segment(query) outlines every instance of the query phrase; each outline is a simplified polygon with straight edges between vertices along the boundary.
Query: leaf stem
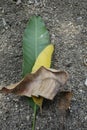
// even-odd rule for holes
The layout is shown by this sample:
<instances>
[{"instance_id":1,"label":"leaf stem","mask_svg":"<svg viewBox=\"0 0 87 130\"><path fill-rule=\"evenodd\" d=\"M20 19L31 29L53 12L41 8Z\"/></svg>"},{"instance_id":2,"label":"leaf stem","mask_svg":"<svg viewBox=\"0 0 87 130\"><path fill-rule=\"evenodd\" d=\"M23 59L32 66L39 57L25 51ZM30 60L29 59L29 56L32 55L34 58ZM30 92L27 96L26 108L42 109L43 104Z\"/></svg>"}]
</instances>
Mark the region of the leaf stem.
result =
<instances>
[{"instance_id":1,"label":"leaf stem","mask_svg":"<svg viewBox=\"0 0 87 130\"><path fill-rule=\"evenodd\" d=\"M32 130L35 130L35 124L36 118L36 114L37 108L36 110L37 107L35 106L37 106L35 102L34 109L34 114L33 121Z\"/></svg>"}]
</instances>

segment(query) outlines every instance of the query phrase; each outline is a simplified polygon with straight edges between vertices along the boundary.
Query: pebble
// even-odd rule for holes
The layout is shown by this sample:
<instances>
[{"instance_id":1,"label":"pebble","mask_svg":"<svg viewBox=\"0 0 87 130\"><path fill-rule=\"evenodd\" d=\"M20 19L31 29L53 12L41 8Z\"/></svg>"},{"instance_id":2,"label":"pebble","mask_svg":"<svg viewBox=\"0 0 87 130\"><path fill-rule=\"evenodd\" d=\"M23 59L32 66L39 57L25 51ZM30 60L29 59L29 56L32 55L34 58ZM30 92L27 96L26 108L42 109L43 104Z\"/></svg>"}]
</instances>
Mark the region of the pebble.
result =
<instances>
[{"instance_id":1,"label":"pebble","mask_svg":"<svg viewBox=\"0 0 87 130\"><path fill-rule=\"evenodd\" d=\"M78 91L81 93L83 93L83 90L81 89Z\"/></svg>"},{"instance_id":2,"label":"pebble","mask_svg":"<svg viewBox=\"0 0 87 130\"><path fill-rule=\"evenodd\" d=\"M6 26L6 22L4 17L3 19L2 17L3 25Z\"/></svg>"},{"instance_id":3,"label":"pebble","mask_svg":"<svg viewBox=\"0 0 87 130\"><path fill-rule=\"evenodd\" d=\"M3 24L6 30L8 29L8 28L5 18L2 18Z\"/></svg>"},{"instance_id":4,"label":"pebble","mask_svg":"<svg viewBox=\"0 0 87 130\"><path fill-rule=\"evenodd\" d=\"M87 77L85 81L85 86L87 86Z\"/></svg>"},{"instance_id":5,"label":"pebble","mask_svg":"<svg viewBox=\"0 0 87 130\"><path fill-rule=\"evenodd\" d=\"M21 2L21 0L17 0L16 5L19 5Z\"/></svg>"},{"instance_id":6,"label":"pebble","mask_svg":"<svg viewBox=\"0 0 87 130\"><path fill-rule=\"evenodd\" d=\"M2 114L2 111L0 111L0 114Z\"/></svg>"},{"instance_id":7,"label":"pebble","mask_svg":"<svg viewBox=\"0 0 87 130\"><path fill-rule=\"evenodd\" d=\"M31 0L28 1L29 4L33 4L34 2L34 0L33 1Z\"/></svg>"},{"instance_id":8,"label":"pebble","mask_svg":"<svg viewBox=\"0 0 87 130\"><path fill-rule=\"evenodd\" d=\"M25 117L27 118L26 119L29 121L30 117L29 115Z\"/></svg>"},{"instance_id":9,"label":"pebble","mask_svg":"<svg viewBox=\"0 0 87 130\"><path fill-rule=\"evenodd\" d=\"M81 17L77 17L77 19L78 21L82 20L82 17L80 16Z\"/></svg>"},{"instance_id":10,"label":"pebble","mask_svg":"<svg viewBox=\"0 0 87 130\"><path fill-rule=\"evenodd\" d=\"M87 120L87 116L85 116L85 120Z\"/></svg>"},{"instance_id":11,"label":"pebble","mask_svg":"<svg viewBox=\"0 0 87 130\"><path fill-rule=\"evenodd\" d=\"M39 127L35 128L38 130L39 130Z\"/></svg>"},{"instance_id":12,"label":"pebble","mask_svg":"<svg viewBox=\"0 0 87 130\"><path fill-rule=\"evenodd\" d=\"M7 101L8 100L11 98L7 97Z\"/></svg>"}]
</instances>

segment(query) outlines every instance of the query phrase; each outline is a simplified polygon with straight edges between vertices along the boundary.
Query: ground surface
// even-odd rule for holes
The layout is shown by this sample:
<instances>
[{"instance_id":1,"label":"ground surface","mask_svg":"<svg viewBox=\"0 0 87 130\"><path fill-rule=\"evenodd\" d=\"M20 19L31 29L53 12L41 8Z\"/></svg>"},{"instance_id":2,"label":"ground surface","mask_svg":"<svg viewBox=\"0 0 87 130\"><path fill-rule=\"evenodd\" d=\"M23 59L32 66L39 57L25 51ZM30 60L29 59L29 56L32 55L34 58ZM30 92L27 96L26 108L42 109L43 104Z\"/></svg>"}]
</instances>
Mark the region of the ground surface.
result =
<instances>
[{"instance_id":1,"label":"ground surface","mask_svg":"<svg viewBox=\"0 0 87 130\"><path fill-rule=\"evenodd\" d=\"M55 45L55 51L53 59L53 67L57 69L63 69L68 71L70 75L70 78L67 84L66 88L74 91L74 96L72 100L70 114L67 114L67 117L62 122L62 114L58 110L56 101L51 102L47 101L44 104L42 116L38 111L36 125L36 130L86 130L87 128L87 93L87 88L84 84L87 77L87 66L84 65L83 60L87 53L87 0L30 0L24 0L18 5L12 0L0 0L0 84L4 86L17 81L21 79L22 61L22 36L27 22L31 15L36 14L41 15L44 20L49 31L51 36L51 40ZM33 110L31 108L27 103L25 98L21 98L10 94L6 95L0 94L0 130L31 130Z\"/></svg>"}]
</instances>

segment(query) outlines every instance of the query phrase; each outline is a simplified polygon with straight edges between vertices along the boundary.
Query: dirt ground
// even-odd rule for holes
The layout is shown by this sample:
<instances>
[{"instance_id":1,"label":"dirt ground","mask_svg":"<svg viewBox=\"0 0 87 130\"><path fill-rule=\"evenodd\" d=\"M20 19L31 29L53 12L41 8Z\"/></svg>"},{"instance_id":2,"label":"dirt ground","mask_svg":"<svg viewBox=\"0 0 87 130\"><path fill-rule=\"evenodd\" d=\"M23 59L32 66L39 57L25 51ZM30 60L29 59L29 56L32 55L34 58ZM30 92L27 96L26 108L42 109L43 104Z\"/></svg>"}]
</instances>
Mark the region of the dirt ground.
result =
<instances>
[{"instance_id":1,"label":"dirt ground","mask_svg":"<svg viewBox=\"0 0 87 130\"><path fill-rule=\"evenodd\" d=\"M55 101L45 101L43 107L43 111L42 116L38 110L36 120L36 130L87 130L87 86L85 86L85 81L87 77L87 65L84 65L84 56L87 56L87 0L21 0L21 2L18 6L15 1L11 0L0 0L0 84L3 86L13 83L21 79L22 69L22 38L25 27L30 17L34 14L42 16L50 33L52 43L55 44L55 50L52 62L54 68L59 69L67 70L70 76L69 80L67 84L66 89L73 90L74 94L71 104L70 112L65 113L61 113L58 109L57 98L55 98ZM10 94L8 95L0 94L0 130L31 130L33 115L33 109L29 106L27 101L25 97L20 97Z\"/></svg>"}]
</instances>

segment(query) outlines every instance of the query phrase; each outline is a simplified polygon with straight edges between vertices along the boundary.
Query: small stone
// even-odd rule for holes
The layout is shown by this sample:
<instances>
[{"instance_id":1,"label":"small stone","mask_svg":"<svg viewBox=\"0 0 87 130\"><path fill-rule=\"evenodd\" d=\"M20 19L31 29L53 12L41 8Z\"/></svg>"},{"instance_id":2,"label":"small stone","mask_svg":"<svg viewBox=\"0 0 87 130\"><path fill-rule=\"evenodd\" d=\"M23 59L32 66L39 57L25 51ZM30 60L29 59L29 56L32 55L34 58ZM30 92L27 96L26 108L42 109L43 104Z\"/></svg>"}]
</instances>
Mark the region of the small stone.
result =
<instances>
[{"instance_id":1,"label":"small stone","mask_svg":"<svg viewBox=\"0 0 87 130\"><path fill-rule=\"evenodd\" d=\"M17 0L16 5L19 5L21 2L21 0Z\"/></svg>"},{"instance_id":2,"label":"small stone","mask_svg":"<svg viewBox=\"0 0 87 130\"><path fill-rule=\"evenodd\" d=\"M2 111L0 111L0 114L2 114Z\"/></svg>"},{"instance_id":3,"label":"small stone","mask_svg":"<svg viewBox=\"0 0 87 130\"><path fill-rule=\"evenodd\" d=\"M3 8L2 11L3 14L5 12Z\"/></svg>"},{"instance_id":4,"label":"small stone","mask_svg":"<svg viewBox=\"0 0 87 130\"><path fill-rule=\"evenodd\" d=\"M18 105L16 103L15 107L18 108Z\"/></svg>"},{"instance_id":5,"label":"small stone","mask_svg":"<svg viewBox=\"0 0 87 130\"><path fill-rule=\"evenodd\" d=\"M9 97L7 97L7 100L9 100Z\"/></svg>"},{"instance_id":6,"label":"small stone","mask_svg":"<svg viewBox=\"0 0 87 130\"><path fill-rule=\"evenodd\" d=\"M34 2L34 0L32 1L33 0L29 0L28 3L29 4L33 4Z\"/></svg>"},{"instance_id":7,"label":"small stone","mask_svg":"<svg viewBox=\"0 0 87 130\"><path fill-rule=\"evenodd\" d=\"M25 117L27 118L26 119L29 121L30 117L29 115Z\"/></svg>"},{"instance_id":8,"label":"small stone","mask_svg":"<svg viewBox=\"0 0 87 130\"><path fill-rule=\"evenodd\" d=\"M3 24L5 27L7 25L5 19L6 18L2 18Z\"/></svg>"},{"instance_id":9,"label":"small stone","mask_svg":"<svg viewBox=\"0 0 87 130\"><path fill-rule=\"evenodd\" d=\"M83 90L82 89L79 90L82 94Z\"/></svg>"},{"instance_id":10,"label":"small stone","mask_svg":"<svg viewBox=\"0 0 87 130\"><path fill-rule=\"evenodd\" d=\"M38 130L39 130L39 127L35 128Z\"/></svg>"},{"instance_id":11,"label":"small stone","mask_svg":"<svg viewBox=\"0 0 87 130\"><path fill-rule=\"evenodd\" d=\"M87 86L87 78L85 81L85 86Z\"/></svg>"},{"instance_id":12,"label":"small stone","mask_svg":"<svg viewBox=\"0 0 87 130\"><path fill-rule=\"evenodd\" d=\"M81 16L79 17L77 17L77 19L78 21L83 19L82 18Z\"/></svg>"},{"instance_id":13,"label":"small stone","mask_svg":"<svg viewBox=\"0 0 87 130\"><path fill-rule=\"evenodd\" d=\"M85 120L87 120L87 116L85 116Z\"/></svg>"}]
</instances>

